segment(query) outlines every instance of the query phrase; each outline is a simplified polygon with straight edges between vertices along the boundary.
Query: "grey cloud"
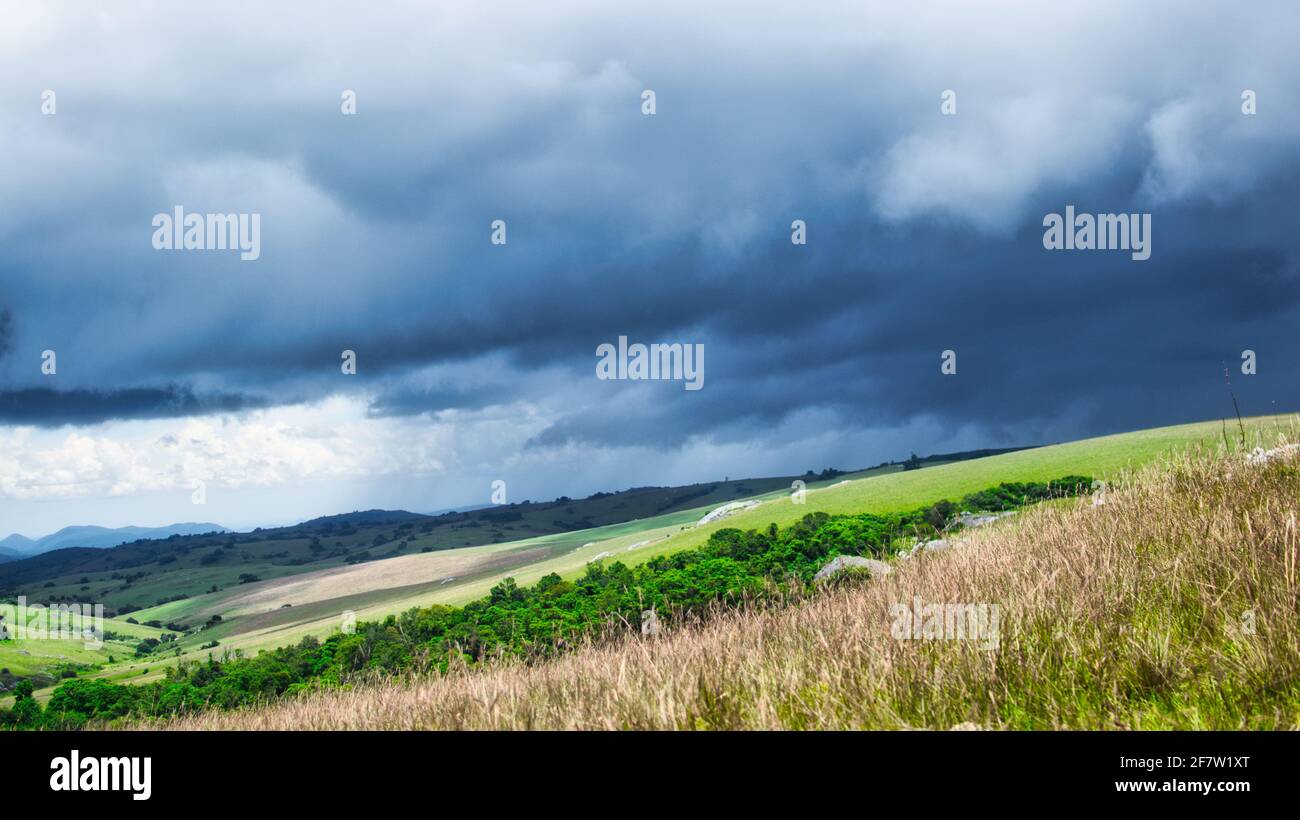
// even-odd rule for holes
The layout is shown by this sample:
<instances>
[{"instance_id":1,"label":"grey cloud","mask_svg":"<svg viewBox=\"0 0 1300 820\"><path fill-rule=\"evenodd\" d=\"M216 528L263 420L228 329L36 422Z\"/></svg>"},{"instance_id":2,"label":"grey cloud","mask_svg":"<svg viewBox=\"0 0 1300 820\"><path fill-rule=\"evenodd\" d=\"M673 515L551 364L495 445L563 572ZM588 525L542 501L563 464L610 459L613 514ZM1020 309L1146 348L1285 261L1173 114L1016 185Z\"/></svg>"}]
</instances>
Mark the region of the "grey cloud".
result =
<instances>
[{"instance_id":1,"label":"grey cloud","mask_svg":"<svg viewBox=\"0 0 1300 820\"><path fill-rule=\"evenodd\" d=\"M189 386L130 388L103 391L83 389L59 390L48 388L25 388L13 390L0 390L0 424L28 425L42 427L92 424L107 420L165 418L247 410L268 406L264 399L244 395L225 393L196 394Z\"/></svg>"},{"instance_id":2,"label":"grey cloud","mask_svg":"<svg viewBox=\"0 0 1300 820\"><path fill-rule=\"evenodd\" d=\"M1297 15L1266 3L1248 49L1222 32L1210 7L1188 8L1177 27L1133 25L1164 20L1172 6L1059 9L996 24L974 8L954 15L978 37L950 39L909 11L847 5L801 10L797 26L748 16L716 28L673 3L612 30L603 5L539 38L536 11L450 21L412 7L385 19L268 21L254 46L237 36L249 6L202 18L211 30L200 39L174 14L134 19L124 42L79 27L57 42L2 57L4 98L22 100L33 65L53 65L61 112L0 137L33 204L0 212L9 260L0 275L5 301L22 310L0 362L8 422L88 424L108 418L173 416L358 392L377 417L525 402L558 407L561 418L531 446L684 447L703 438L763 441L806 410L825 411L846 427L898 425L919 417L979 426L994 438L1021 422L1074 435L1206 416L1223 406L1212 374L1247 345L1269 353L1270 367L1240 389L1252 406L1295 405L1294 371L1280 354L1297 313L1296 241L1285 217L1300 188L1295 115L1281 102L1297 93L1288 50ZM593 378L594 346L618 337L708 344L707 387L698 394L652 384L639 406ZM155 253L148 246L148 218L182 198L190 207L262 211L264 257L252 265L214 254ZM1154 211L1155 257L1139 266L1115 255L1044 252L1040 218L1069 204L1098 211ZM137 48L138 61L92 72L61 48ZM32 357L50 345L60 350L60 393L43 389ZM1260 87L1261 115L1247 122L1237 113L1237 85ZM77 172L41 188L25 169L58 161ZM960 377L938 378L938 351L959 350ZM340 350L357 350L361 369L350 382L337 371ZM358 117L337 115L339 89L358 90ZM959 115L939 116L939 91L958 89ZM789 245L789 222L807 219L810 245ZM640 88L659 92L659 114L639 115ZM488 223L507 219L510 243L490 246ZM464 368L485 356L502 363L477 377ZM869 45L843 31L875 32Z\"/></svg>"},{"instance_id":3,"label":"grey cloud","mask_svg":"<svg viewBox=\"0 0 1300 820\"><path fill-rule=\"evenodd\" d=\"M12 332L11 328L12 322L12 317L10 311L4 308L0 307L0 359L3 359L10 351L12 346L11 339Z\"/></svg>"}]
</instances>

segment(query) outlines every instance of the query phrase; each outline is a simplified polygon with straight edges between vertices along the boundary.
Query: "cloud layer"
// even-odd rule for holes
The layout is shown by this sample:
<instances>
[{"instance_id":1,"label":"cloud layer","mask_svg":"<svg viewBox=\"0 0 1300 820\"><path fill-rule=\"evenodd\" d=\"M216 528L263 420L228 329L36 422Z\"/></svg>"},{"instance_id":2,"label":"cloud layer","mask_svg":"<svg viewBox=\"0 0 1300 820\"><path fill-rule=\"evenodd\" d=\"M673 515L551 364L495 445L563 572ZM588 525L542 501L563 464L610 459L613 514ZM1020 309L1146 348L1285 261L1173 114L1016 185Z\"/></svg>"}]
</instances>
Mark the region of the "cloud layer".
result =
<instances>
[{"instance_id":1,"label":"cloud layer","mask_svg":"<svg viewBox=\"0 0 1300 820\"><path fill-rule=\"evenodd\" d=\"M93 492L171 486L180 461L113 454L114 422L154 420L153 438L232 415L237 426L338 400L360 410L354 425L418 436L422 425L446 428L448 459L430 450L426 462L474 474L517 469L524 484L545 488L559 474L587 489L679 477L721 452L756 470L806 469L824 458L878 460L963 442L976 446L1058 439L1228 413L1222 370L1257 350L1260 374L1233 381L1248 413L1300 406L1291 340L1300 308L1294 204L1300 191L1300 82L1291 55L1300 27L1293 3L1257 3L1226 26L1221 6L1170 2L1058 8L1019 3L792 6L767 2L713 12L679 2L632 10L601 4L399 4L387 15L360 15L352 5L313 4L313 14L266 15L256 3L177 11L162 3L96 12L56 3L13 11L0 44L0 243L0 436L40 427L38 450L63 453L50 480L25 461L8 465L0 495L26 500L93 461L123 464ZM623 335L639 341L704 343L708 387L596 381L594 349ZM1153 257L1044 251L1041 218L1070 204L1089 212L1151 212ZM253 263L225 251L159 252L150 247L151 217L181 204L190 212L260 212L263 255ZM401 436L366 438L391 472L331 450L258 474L288 483L313 475L416 475L422 467L401 460ZM939 352L957 350L958 376L939 375ZM807 221L808 245L790 245L791 220ZM493 219L507 220L508 244L488 241ZM342 90L357 92L357 116L340 115ZM358 375L340 373L341 351L357 352ZM57 376L40 372L43 350L58 351ZM500 418L496 447L474 420ZM940 114L940 93L956 91L957 115ZM1241 114L1242 90L1257 92L1258 114ZM57 114L41 115L42 90L57 92ZM642 90L657 92L657 114L641 115Z\"/></svg>"}]
</instances>

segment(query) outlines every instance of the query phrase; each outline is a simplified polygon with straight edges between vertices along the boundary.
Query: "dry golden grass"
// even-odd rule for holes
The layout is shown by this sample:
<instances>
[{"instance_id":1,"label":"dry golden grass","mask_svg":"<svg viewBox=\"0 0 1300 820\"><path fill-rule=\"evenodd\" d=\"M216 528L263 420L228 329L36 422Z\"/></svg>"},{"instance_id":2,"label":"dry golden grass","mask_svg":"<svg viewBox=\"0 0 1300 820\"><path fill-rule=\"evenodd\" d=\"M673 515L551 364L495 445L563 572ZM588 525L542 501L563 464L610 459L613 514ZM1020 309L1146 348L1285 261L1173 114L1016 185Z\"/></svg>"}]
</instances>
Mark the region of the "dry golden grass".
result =
<instances>
[{"instance_id":1,"label":"dry golden grass","mask_svg":"<svg viewBox=\"0 0 1300 820\"><path fill-rule=\"evenodd\" d=\"M966 546L899 562L887 577L843 584L792 606L730 613L673 634L589 648L535 667L505 662L429 677L321 692L241 711L205 713L161 724L180 729L742 729L949 728L967 722L990 728L1189 729L1294 728L1300 724L1300 650L1297 646L1297 501L1300 497L1300 458L1291 453L1262 465L1247 465L1241 456L1200 452L1148 468L1111 489L1101 507L1082 500L1043 506L969 536ZM986 603L1000 606L1000 643L995 651L975 640L899 640L891 636L891 604L912 602L914 595L929 603Z\"/></svg>"}]
</instances>

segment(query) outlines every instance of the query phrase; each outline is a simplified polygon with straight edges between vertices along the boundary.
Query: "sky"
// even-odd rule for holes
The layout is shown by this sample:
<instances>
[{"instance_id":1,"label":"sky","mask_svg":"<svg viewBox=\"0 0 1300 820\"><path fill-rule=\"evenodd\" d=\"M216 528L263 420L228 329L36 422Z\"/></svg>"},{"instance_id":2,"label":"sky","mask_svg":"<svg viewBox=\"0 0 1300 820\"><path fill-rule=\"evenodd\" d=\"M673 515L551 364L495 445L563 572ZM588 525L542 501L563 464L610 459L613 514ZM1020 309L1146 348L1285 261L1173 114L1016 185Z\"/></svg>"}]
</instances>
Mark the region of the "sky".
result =
<instances>
[{"instance_id":1,"label":"sky","mask_svg":"<svg viewBox=\"0 0 1300 820\"><path fill-rule=\"evenodd\" d=\"M1300 14L1294 4L1122 3L669 3L391 3L382 15L347 4L222 3L209 8L142 2L107 9L76 3L6 4L0 35L0 532L38 537L70 524L156 525L195 520L248 528L373 507L424 511L489 502L494 480L506 482L508 501L878 463L920 453L1034 444L1231 415L1225 367L1244 414L1300 409L1294 338L1300 311L1300 73L1294 69ZM1069 206L1082 213L1150 215L1150 259L1119 250L1047 250L1043 218ZM681 380L598 379L596 349L619 340L704 347L704 388L688 391ZM258 258L223 249L158 249L154 218L183 212L258 215ZM1242 350L1255 351L1256 373L1241 373ZM343 373L343 351L356 353L356 373ZM955 353L956 373L942 373L943 351ZM793 221L804 223L806 244L792 243Z\"/></svg>"}]
</instances>

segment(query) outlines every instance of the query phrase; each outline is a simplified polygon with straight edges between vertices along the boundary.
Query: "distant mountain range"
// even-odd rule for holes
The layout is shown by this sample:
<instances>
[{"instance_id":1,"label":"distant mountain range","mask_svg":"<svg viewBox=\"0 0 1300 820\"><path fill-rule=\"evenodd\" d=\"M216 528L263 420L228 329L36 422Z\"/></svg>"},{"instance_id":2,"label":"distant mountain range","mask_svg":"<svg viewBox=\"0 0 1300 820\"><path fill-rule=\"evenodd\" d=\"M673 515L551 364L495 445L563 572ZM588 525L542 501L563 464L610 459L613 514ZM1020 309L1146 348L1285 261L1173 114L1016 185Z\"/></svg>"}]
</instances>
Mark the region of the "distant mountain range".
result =
<instances>
[{"instance_id":1,"label":"distant mountain range","mask_svg":"<svg viewBox=\"0 0 1300 820\"><path fill-rule=\"evenodd\" d=\"M151 528L131 526L113 529L96 526L70 526L37 540L15 533L0 540L0 564L23 559L58 549L77 547L90 548L109 548L144 539L149 540L165 539L175 535L201 535L216 532L225 533L234 531L215 523L179 523L168 526ZM447 513L473 511L494 505L468 505L463 507L448 508L425 514L419 514L398 510L369 510L321 517L304 522L298 526L341 525L365 525L384 522L398 522L416 520Z\"/></svg>"},{"instance_id":2,"label":"distant mountain range","mask_svg":"<svg viewBox=\"0 0 1300 820\"><path fill-rule=\"evenodd\" d=\"M163 539L176 535L191 535L215 532L229 532L226 528L213 523L194 523L190 522L158 527L142 527L130 526L113 529L97 526L70 526L36 540L14 533L0 540L0 562L22 559L53 550L70 547L108 548L144 539Z\"/></svg>"}]
</instances>

